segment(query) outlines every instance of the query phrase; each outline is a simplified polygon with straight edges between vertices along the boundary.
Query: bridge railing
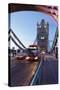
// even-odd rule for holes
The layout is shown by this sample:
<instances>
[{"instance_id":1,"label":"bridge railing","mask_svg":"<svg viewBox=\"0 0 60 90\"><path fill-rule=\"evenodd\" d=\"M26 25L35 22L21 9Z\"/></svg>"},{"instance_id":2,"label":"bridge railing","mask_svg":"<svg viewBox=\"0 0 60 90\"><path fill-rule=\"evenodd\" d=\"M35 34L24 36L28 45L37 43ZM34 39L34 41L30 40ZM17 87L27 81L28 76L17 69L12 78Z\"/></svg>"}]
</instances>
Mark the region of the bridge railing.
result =
<instances>
[{"instance_id":1,"label":"bridge railing","mask_svg":"<svg viewBox=\"0 0 60 90\"><path fill-rule=\"evenodd\" d=\"M44 56L43 58L41 54L41 56L40 61L36 71L31 81L30 80L30 85L40 85L41 81L41 77L42 69L42 65L44 60Z\"/></svg>"}]
</instances>

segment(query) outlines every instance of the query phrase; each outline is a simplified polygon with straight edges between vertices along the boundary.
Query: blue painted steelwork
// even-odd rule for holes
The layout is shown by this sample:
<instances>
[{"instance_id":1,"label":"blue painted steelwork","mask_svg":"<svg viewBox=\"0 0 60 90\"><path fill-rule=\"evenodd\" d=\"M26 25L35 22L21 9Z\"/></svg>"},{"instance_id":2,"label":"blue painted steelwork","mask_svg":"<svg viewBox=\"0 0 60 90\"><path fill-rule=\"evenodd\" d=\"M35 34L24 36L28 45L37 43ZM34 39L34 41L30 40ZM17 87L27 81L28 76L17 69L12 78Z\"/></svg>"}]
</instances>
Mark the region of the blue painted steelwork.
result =
<instances>
[{"instance_id":1,"label":"blue painted steelwork","mask_svg":"<svg viewBox=\"0 0 60 90\"><path fill-rule=\"evenodd\" d=\"M51 51L53 51L54 50L56 45L57 45L58 37L58 29L57 27L55 34L52 46Z\"/></svg>"}]
</instances>

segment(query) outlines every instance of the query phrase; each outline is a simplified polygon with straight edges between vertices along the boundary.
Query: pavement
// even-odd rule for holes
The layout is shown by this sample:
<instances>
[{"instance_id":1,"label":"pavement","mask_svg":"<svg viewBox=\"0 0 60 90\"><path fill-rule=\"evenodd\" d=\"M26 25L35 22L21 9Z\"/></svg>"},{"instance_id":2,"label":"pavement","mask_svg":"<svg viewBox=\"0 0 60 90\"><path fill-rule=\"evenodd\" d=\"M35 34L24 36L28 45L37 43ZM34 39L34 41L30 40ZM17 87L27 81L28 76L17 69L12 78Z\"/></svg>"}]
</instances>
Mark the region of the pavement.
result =
<instances>
[{"instance_id":1,"label":"pavement","mask_svg":"<svg viewBox=\"0 0 60 90\"><path fill-rule=\"evenodd\" d=\"M58 84L58 60L54 57L52 56L46 57L46 55L43 61L42 69L41 78L41 85L48 84Z\"/></svg>"},{"instance_id":2,"label":"pavement","mask_svg":"<svg viewBox=\"0 0 60 90\"><path fill-rule=\"evenodd\" d=\"M31 62L23 60L20 61L16 60L12 65L11 63L10 70L11 74L10 72L10 78L11 86L28 86L37 69L39 62ZM40 76L41 79L41 83L40 81L39 85L52 84L58 84L58 60L53 56L49 55L45 55L44 58L43 60L42 58L43 62L42 66L41 70L42 68L41 77Z\"/></svg>"},{"instance_id":3,"label":"pavement","mask_svg":"<svg viewBox=\"0 0 60 90\"><path fill-rule=\"evenodd\" d=\"M10 71L11 72L10 77L11 86L28 86L30 82L30 81L35 73L36 70L38 66L38 62L32 62L24 61L25 60L21 61L19 63L19 61L16 63L15 63L14 67L11 68Z\"/></svg>"}]
</instances>

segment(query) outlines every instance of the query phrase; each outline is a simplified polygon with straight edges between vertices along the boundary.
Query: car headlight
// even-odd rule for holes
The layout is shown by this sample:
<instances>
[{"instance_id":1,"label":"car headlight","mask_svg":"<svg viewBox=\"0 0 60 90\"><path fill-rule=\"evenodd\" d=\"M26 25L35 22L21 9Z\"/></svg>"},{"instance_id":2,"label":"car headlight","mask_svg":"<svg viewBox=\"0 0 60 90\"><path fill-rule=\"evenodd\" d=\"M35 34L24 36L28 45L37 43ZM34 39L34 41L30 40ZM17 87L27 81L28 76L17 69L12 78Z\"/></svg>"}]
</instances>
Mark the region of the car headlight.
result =
<instances>
[{"instance_id":1,"label":"car headlight","mask_svg":"<svg viewBox=\"0 0 60 90\"><path fill-rule=\"evenodd\" d=\"M24 59L30 59L30 57L28 56Z\"/></svg>"},{"instance_id":2,"label":"car headlight","mask_svg":"<svg viewBox=\"0 0 60 90\"><path fill-rule=\"evenodd\" d=\"M33 59L37 60L39 58L37 56Z\"/></svg>"}]
</instances>

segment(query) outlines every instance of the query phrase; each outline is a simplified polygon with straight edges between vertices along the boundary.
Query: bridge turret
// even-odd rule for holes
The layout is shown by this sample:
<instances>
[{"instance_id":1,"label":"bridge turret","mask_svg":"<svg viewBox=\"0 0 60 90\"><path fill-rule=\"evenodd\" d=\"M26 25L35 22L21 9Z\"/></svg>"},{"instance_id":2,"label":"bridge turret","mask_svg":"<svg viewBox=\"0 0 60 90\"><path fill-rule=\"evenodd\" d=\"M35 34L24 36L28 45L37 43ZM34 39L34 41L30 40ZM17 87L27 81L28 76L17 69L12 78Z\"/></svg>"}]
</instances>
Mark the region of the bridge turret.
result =
<instances>
[{"instance_id":1,"label":"bridge turret","mask_svg":"<svg viewBox=\"0 0 60 90\"><path fill-rule=\"evenodd\" d=\"M41 22L37 27L37 41L38 47L40 50L41 51L45 51L45 53L48 49L48 39L49 27L49 23L47 21L46 23L44 19L42 19Z\"/></svg>"}]
</instances>

